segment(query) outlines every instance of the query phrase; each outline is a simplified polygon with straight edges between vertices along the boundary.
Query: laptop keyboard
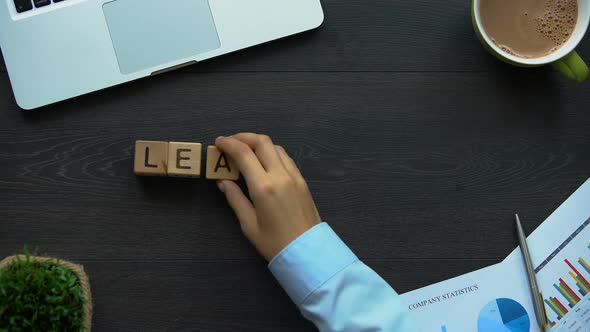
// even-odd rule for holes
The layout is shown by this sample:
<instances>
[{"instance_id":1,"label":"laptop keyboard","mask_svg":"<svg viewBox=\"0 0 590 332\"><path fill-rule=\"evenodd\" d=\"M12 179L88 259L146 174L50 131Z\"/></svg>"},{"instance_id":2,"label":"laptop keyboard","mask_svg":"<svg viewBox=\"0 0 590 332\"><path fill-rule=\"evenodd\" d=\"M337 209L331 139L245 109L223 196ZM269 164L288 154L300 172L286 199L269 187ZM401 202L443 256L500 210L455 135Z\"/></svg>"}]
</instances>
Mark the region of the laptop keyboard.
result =
<instances>
[{"instance_id":1,"label":"laptop keyboard","mask_svg":"<svg viewBox=\"0 0 590 332\"><path fill-rule=\"evenodd\" d=\"M17 13L20 13L31 10L33 9L33 5L36 8L43 7L51 4L52 0L14 0L14 2L16 9ZM54 3L60 2L64 0L53 0L53 4Z\"/></svg>"}]
</instances>

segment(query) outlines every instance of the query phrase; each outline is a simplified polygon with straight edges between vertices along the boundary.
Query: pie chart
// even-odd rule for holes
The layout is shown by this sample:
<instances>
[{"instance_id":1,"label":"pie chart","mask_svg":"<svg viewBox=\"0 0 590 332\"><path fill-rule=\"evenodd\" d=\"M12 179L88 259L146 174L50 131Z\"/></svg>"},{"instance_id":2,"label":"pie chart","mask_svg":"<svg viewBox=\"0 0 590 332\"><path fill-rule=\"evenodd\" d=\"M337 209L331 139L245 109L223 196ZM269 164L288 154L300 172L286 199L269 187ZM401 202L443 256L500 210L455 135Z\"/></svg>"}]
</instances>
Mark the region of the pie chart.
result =
<instances>
[{"instance_id":1,"label":"pie chart","mask_svg":"<svg viewBox=\"0 0 590 332\"><path fill-rule=\"evenodd\" d=\"M506 298L499 298L485 305L479 314L478 321L478 332L530 332L530 319L525 308L521 304L514 300Z\"/></svg>"}]
</instances>

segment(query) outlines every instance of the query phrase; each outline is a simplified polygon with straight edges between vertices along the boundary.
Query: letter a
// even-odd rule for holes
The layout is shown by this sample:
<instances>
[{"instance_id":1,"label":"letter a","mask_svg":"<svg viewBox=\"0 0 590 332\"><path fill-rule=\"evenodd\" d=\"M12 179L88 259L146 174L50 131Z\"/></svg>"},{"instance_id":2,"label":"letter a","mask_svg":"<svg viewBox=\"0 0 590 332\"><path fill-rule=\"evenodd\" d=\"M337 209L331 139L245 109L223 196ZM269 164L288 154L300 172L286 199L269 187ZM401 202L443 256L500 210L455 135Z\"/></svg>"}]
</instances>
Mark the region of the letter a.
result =
<instances>
[{"instance_id":1,"label":"letter a","mask_svg":"<svg viewBox=\"0 0 590 332\"><path fill-rule=\"evenodd\" d=\"M230 166L224 154L220 154L215 167L214 172L219 172L217 171L221 168L225 168L231 173L232 171Z\"/></svg>"}]
</instances>

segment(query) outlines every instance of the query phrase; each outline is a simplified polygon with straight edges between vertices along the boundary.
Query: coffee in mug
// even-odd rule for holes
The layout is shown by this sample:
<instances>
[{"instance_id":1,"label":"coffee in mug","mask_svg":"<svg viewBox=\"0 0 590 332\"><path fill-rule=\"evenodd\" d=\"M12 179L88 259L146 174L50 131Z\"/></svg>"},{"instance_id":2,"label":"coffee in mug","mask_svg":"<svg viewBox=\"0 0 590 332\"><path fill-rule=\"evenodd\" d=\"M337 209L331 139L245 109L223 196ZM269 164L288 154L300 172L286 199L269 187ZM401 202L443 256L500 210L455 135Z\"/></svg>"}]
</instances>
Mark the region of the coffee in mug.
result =
<instances>
[{"instance_id":1,"label":"coffee in mug","mask_svg":"<svg viewBox=\"0 0 590 332\"><path fill-rule=\"evenodd\" d=\"M527 59L544 57L556 51L569 40L573 33L577 23L578 15L578 0L480 0L479 11L482 26L484 31L496 46L505 52L514 56Z\"/></svg>"}]
</instances>

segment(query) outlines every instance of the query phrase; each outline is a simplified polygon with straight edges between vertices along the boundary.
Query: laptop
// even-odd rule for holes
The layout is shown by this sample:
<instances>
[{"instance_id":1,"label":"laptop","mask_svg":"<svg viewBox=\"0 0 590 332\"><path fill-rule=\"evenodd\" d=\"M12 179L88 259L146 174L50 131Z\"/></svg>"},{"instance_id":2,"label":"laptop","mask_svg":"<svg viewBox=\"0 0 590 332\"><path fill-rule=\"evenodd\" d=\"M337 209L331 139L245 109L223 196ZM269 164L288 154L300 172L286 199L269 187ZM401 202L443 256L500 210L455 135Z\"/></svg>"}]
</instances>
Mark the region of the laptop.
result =
<instances>
[{"instance_id":1,"label":"laptop","mask_svg":"<svg viewBox=\"0 0 590 332\"><path fill-rule=\"evenodd\" d=\"M16 100L21 108L29 110L137 79L161 73L204 60L318 27L323 21L323 11L319 0L0 0L0 44Z\"/></svg>"}]
</instances>

